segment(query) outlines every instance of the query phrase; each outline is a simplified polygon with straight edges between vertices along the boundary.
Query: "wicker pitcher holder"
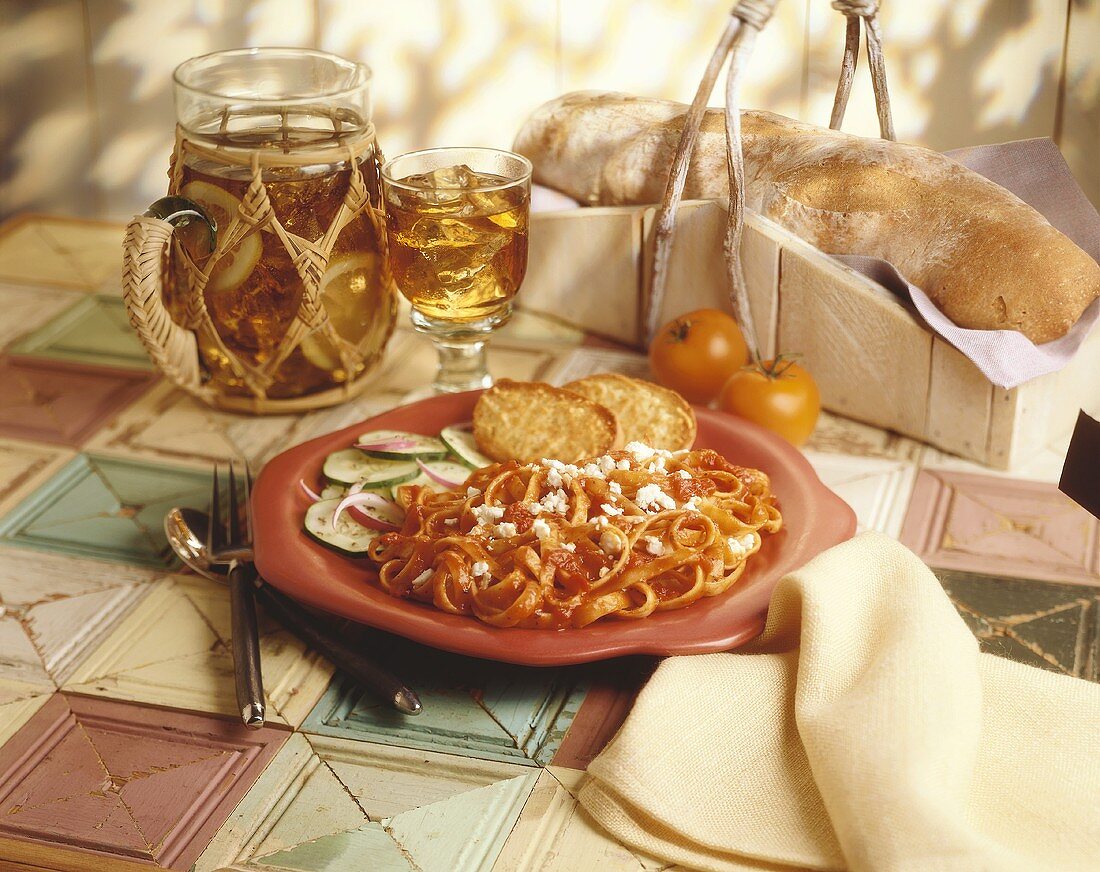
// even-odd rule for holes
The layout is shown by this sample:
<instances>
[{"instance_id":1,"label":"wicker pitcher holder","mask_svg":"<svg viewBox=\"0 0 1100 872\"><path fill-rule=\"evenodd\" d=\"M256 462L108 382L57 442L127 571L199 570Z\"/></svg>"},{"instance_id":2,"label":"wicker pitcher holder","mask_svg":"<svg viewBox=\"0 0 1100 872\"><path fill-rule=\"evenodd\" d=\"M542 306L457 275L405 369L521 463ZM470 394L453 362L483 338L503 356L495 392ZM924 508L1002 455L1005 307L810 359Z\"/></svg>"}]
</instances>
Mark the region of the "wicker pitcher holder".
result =
<instances>
[{"instance_id":1,"label":"wicker pitcher holder","mask_svg":"<svg viewBox=\"0 0 1100 872\"><path fill-rule=\"evenodd\" d=\"M180 195L185 160L189 155L217 165L249 169L250 184L228 226L218 228L214 250L200 267L173 235L174 227L168 221L146 215L136 216L128 225L124 242L123 297L130 321L153 362L173 384L209 405L229 410L264 414L306 411L340 403L363 391L368 381L364 348L341 337L331 322L322 300L321 282L339 234L348 223L363 214L368 218L378 244L381 280L391 294L397 294L388 265L383 214L372 204L360 164L362 154L371 153L369 167L381 162L373 131L344 148L350 169L348 189L326 232L318 239L309 240L288 231L274 211L263 178L264 168L309 166L332 162L332 153L298 149L291 152L235 151L207 146L188 138L179 128L169 171L169 195ZM289 254L304 290L294 317L273 353L259 365L241 359L223 340L205 304L205 288L220 260L250 234L273 233ZM307 336L321 333L338 352L344 373L360 373L337 387L293 398L272 398L267 395L279 368ZM200 353L200 339L203 346L217 350L249 393L232 396L208 383ZM175 280L185 290L186 306L174 316L165 305L164 294L169 248L185 273Z\"/></svg>"}]
</instances>

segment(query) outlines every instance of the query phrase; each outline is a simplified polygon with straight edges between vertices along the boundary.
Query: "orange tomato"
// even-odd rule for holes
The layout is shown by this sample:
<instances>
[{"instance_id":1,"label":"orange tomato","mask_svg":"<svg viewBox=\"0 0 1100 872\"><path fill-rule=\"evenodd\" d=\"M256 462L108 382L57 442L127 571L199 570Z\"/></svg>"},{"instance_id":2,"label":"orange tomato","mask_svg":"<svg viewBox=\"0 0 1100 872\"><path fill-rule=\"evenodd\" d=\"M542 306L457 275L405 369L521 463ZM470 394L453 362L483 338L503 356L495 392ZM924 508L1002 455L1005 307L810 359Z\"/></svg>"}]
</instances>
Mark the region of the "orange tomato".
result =
<instances>
[{"instance_id":1,"label":"orange tomato","mask_svg":"<svg viewBox=\"0 0 1100 872\"><path fill-rule=\"evenodd\" d=\"M742 369L732 375L723 387L719 400L719 407L724 411L750 420L776 433L795 446L802 446L811 435L820 413L820 397L817 385L808 371L791 360L782 356L776 360L766 361L759 365Z\"/></svg>"},{"instance_id":2,"label":"orange tomato","mask_svg":"<svg viewBox=\"0 0 1100 872\"><path fill-rule=\"evenodd\" d=\"M660 383L678 392L690 402L704 405L715 398L731 375L748 361L748 350L737 322L724 312L714 309L702 309L683 315L662 327L653 340L649 349L649 360L654 374Z\"/></svg>"}]
</instances>

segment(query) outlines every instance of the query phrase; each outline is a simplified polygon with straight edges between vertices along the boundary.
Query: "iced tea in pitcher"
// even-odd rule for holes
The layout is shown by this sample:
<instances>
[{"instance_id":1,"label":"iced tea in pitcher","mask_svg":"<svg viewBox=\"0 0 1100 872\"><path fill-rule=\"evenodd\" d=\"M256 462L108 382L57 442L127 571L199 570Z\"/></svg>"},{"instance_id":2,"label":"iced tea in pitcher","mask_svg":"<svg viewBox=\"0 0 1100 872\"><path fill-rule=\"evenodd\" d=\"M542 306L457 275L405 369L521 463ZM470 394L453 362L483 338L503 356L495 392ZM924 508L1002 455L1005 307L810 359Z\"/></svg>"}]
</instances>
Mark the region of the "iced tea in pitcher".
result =
<instances>
[{"instance_id":1,"label":"iced tea in pitcher","mask_svg":"<svg viewBox=\"0 0 1100 872\"><path fill-rule=\"evenodd\" d=\"M196 337L206 395L280 400L325 395L335 402L377 362L392 331L396 315L396 296L386 265L378 180L378 159L371 116L368 68L321 52L291 49L249 49L217 53L187 61L176 70L177 144L170 173L170 194L198 207L214 231L199 222L175 229L164 279L164 302L174 321L189 328Z\"/></svg>"}]
</instances>

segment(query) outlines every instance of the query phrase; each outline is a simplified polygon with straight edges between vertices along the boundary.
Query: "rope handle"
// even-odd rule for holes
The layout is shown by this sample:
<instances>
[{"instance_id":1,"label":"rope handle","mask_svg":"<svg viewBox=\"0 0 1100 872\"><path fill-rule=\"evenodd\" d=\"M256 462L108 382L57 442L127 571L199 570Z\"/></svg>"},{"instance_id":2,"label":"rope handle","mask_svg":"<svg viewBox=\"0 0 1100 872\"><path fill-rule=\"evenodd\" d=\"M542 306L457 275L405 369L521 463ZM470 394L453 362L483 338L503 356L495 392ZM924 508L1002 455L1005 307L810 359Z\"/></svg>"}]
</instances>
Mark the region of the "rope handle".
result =
<instances>
[{"instance_id":1,"label":"rope handle","mask_svg":"<svg viewBox=\"0 0 1100 872\"><path fill-rule=\"evenodd\" d=\"M176 323L162 301L163 287L164 261L174 228L168 220L140 214L130 222L126 231L123 253L122 293L129 319L151 359L169 380L188 393L200 398L204 395L198 345L194 334Z\"/></svg>"},{"instance_id":2,"label":"rope handle","mask_svg":"<svg viewBox=\"0 0 1100 872\"><path fill-rule=\"evenodd\" d=\"M651 342L660 326L658 320L667 285L676 214L685 187L689 165L709 99L722 67L729 61L725 93L725 120L727 163L730 194L723 250L730 282L730 298L734 317L740 326L753 361L760 361L759 345L740 259L740 248L743 231L745 187L740 117L740 82L758 34L770 19L779 0L739 0L731 11L731 16L706 68L693 101L686 115L654 227L653 255L648 268L648 291L643 319L646 343ZM833 0L832 6L847 16L845 48L830 127L838 129L842 121L854 75L861 20L866 33L868 57L882 138L895 140L887 86L882 41L877 19L878 0Z\"/></svg>"},{"instance_id":3,"label":"rope handle","mask_svg":"<svg viewBox=\"0 0 1100 872\"><path fill-rule=\"evenodd\" d=\"M876 0L833 0L832 7L846 16L846 33L840 73L829 125L831 129L840 129L849 97L854 76L860 39L860 23L862 20L867 46L867 54L881 137L892 142L896 139L893 124L886 74L885 60L878 18L879 4Z\"/></svg>"}]
</instances>

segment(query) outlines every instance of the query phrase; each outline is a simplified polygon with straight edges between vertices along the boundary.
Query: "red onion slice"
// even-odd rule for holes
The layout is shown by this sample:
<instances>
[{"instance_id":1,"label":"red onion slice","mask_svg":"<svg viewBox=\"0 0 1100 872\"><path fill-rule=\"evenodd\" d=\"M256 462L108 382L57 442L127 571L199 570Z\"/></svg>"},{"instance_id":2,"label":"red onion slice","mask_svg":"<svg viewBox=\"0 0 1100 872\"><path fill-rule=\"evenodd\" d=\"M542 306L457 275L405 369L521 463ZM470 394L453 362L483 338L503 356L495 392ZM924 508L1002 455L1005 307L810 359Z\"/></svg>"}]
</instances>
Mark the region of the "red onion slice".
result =
<instances>
[{"instance_id":1,"label":"red onion slice","mask_svg":"<svg viewBox=\"0 0 1100 872\"><path fill-rule=\"evenodd\" d=\"M316 492L311 489L304 480L299 480L299 486L302 492L310 499L314 502L318 502L322 500L322 497Z\"/></svg>"},{"instance_id":2,"label":"red onion slice","mask_svg":"<svg viewBox=\"0 0 1100 872\"><path fill-rule=\"evenodd\" d=\"M450 480L436 473L429 468L427 464L418 459L417 463L422 472L433 481L441 485L450 489L457 488L461 483Z\"/></svg>"},{"instance_id":3,"label":"red onion slice","mask_svg":"<svg viewBox=\"0 0 1100 872\"><path fill-rule=\"evenodd\" d=\"M413 448L417 444L413 440L403 439L394 439L382 441L366 443L357 443L353 446L362 450L376 450L387 451Z\"/></svg>"},{"instance_id":4,"label":"red onion slice","mask_svg":"<svg viewBox=\"0 0 1100 872\"><path fill-rule=\"evenodd\" d=\"M399 529L403 519L403 514L397 505L375 493L364 492L347 495L338 505L333 515L332 525L335 530L337 521L343 512L357 506L370 506L380 510L393 520L382 518L375 518L361 511L357 511L352 515L357 522L369 528L386 531L395 531Z\"/></svg>"}]
</instances>

